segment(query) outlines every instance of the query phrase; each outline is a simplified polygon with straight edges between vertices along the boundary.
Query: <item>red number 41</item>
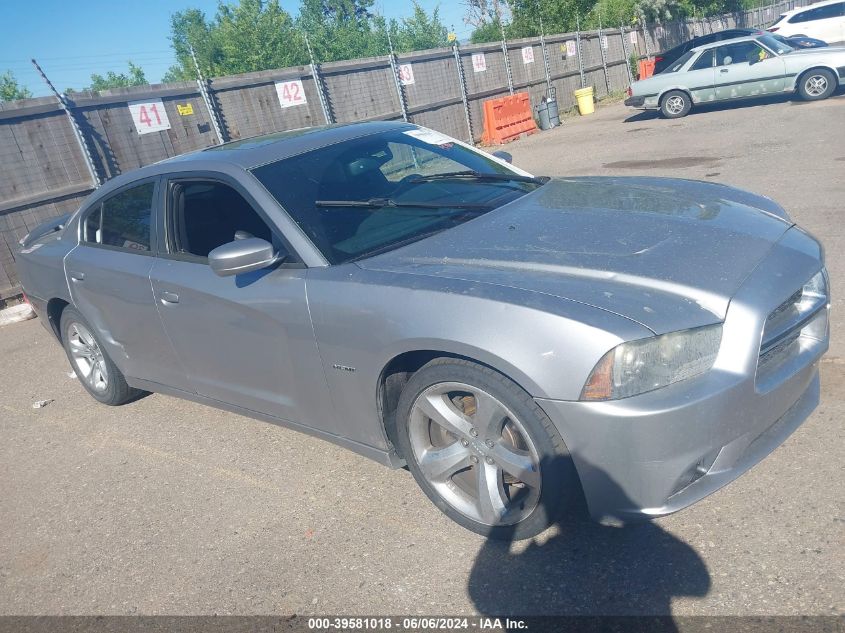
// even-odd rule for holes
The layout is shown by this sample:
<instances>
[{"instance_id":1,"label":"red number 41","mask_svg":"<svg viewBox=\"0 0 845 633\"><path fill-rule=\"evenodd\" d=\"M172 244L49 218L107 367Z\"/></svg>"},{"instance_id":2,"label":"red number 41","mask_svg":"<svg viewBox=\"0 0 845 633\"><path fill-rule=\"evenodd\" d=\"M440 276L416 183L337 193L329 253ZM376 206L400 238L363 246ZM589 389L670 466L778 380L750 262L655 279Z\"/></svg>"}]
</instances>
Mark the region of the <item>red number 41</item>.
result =
<instances>
[{"instance_id":1,"label":"red number 41","mask_svg":"<svg viewBox=\"0 0 845 633\"><path fill-rule=\"evenodd\" d=\"M152 120L147 110L147 105L141 105L139 112L139 119L140 123L147 125L149 128L152 124ZM155 117L156 125L161 125L161 119L157 109L157 104L151 104L149 109Z\"/></svg>"}]
</instances>

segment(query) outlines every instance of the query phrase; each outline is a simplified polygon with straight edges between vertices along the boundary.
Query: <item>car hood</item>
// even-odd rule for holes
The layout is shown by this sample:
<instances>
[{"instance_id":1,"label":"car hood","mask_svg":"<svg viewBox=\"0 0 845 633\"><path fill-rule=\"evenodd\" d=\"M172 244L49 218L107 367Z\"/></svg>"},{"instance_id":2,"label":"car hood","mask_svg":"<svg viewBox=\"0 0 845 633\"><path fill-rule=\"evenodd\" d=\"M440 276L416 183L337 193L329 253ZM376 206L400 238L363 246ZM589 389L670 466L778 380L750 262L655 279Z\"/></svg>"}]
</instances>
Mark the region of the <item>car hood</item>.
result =
<instances>
[{"instance_id":1,"label":"car hood","mask_svg":"<svg viewBox=\"0 0 845 633\"><path fill-rule=\"evenodd\" d=\"M795 49L782 57L785 59L800 59L805 60L808 56L813 57L818 57L819 59L838 60L845 58L845 47L841 46L829 46L825 47L801 48Z\"/></svg>"},{"instance_id":2,"label":"car hood","mask_svg":"<svg viewBox=\"0 0 845 633\"><path fill-rule=\"evenodd\" d=\"M531 193L478 218L405 247L358 262L364 269L435 276L523 289L590 305L630 318L658 334L723 320L730 300L745 279L792 224L783 209L769 199L714 183L656 178L556 178Z\"/></svg>"}]
</instances>

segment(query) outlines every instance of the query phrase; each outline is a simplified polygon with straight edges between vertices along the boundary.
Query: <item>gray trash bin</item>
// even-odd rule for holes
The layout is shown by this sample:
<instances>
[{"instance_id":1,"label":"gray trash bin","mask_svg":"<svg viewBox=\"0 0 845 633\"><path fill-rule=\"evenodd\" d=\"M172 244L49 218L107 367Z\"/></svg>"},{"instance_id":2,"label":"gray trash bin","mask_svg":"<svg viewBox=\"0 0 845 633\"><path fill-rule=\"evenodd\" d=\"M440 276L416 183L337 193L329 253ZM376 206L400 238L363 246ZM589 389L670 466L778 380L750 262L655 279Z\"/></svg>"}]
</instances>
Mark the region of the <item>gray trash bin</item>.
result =
<instances>
[{"instance_id":1,"label":"gray trash bin","mask_svg":"<svg viewBox=\"0 0 845 633\"><path fill-rule=\"evenodd\" d=\"M539 128L542 130L547 130L553 127L550 118L548 104L544 97L542 103L536 107Z\"/></svg>"}]
</instances>

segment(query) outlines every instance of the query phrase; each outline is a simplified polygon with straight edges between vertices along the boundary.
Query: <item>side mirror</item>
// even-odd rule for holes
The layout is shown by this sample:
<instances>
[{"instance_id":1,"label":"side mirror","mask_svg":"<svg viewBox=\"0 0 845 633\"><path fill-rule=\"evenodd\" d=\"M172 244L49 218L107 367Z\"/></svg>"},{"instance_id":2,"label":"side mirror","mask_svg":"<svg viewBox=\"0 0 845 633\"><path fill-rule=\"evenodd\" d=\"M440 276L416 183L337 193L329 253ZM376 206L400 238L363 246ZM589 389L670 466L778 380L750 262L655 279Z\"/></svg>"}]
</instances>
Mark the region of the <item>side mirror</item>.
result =
<instances>
[{"instance_id":1,"label":"side mirror","mask_svg":"<svg viewBox=\"0 0 845 633\"><path fill-rule=\"evenodd\" d=\"M753 65L759 62L760 61L759 54L754 51L751 51L753 52L749 52L746 56L746 59L749 64L749 65Z\"/></svg>"},{"instance_id":2,"label":"side mirror","mask_svg":"<svg viewBox=\"0 0 845 633\"><path fill-rule=\"evenodd\" d=\"M496 157L510 164L513 162L513 158L511 154L507 152L499 150L492 153L492 156Z\"/></svg>"},{"instance_id":3,"label":"side mirror","mask_svg":"<svg viewBox=\"0 0 845 633\"><path fill-rule=\"evenodd\" d=\"M208 256L208 261L211 268L218 276L228 276L246 273L262 269L272 265L283 259L275 250L271 244L265 240L252 237L253 238L240 239L220 246L211 251Z\"/></svg>"}]
</instances>

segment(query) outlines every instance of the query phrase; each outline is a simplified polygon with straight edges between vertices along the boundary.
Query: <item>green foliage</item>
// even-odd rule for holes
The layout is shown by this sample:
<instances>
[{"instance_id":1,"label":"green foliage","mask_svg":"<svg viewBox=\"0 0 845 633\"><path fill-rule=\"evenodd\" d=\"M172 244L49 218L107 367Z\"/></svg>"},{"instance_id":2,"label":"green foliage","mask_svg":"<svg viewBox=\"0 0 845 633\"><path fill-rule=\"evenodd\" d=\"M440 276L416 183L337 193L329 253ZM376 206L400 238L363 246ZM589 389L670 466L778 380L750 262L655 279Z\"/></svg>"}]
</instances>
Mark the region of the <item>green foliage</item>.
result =
<instances>
[{"instance_id":1,"label":"green foliage","mask_svg":"<svg viewBox=\"0 0 845 633\"><path fill-rule=\"evenodd\" d=\"M398 51L404 52L449 46L447 27L442 23L439 13L439 7L436 7L430 15L414 0L413 5L414 11L412 17L403 19L395 34L391 33L394 45ZM390 24L396 24L393 20Z\"/></svg>"},{"instance_id":2,"label":"green foliage","mask_svg":"<svg viewBox=\"0 0 845 633\"><path fill-rule=\"evenodd\" d=\"M616 28L621 24L630 25L640 22L644 19L649 23L663 22L696 16L700 17L740 11L752 5L758 5L761 0L499 0L510 9L511 20L505 27L506 38L539 36L541 19L546 34L572 32L579 27L583 30L593 30L599 27ZM493 41L501 39L501 31L492 12L486 20L477 25L471 36L471 42Z\"/></svg>"},{"instance_id":3,"label":"green foliage","mask_svg":"<svg viewBox=\"0 0 845 633\"><path fill-rule=\"evenodd\" d=\"M0 75L0 102L19 100L32 97L32 93L26 88L19 85L15 77L10 70Z\"/></svg>"},{"instance_id":4,"label":"green foliage","mask_svg":"<svg viewBox=\"0 0 845 633\"><path fill-rule=\"evenodd\" d=\"M149 83L146 78L142 68L129 61L128 64L128 73L117 73L110 71L104 76L95 73L91 75L91 84L85 87L84 90L96 92L114 88L118 88L141 85L145 85Z\"/></svg>"},{"instance_id":5,"label":"green foliage","mask_svg":"<svg viewBox=\"0 0 845 633\"><path fill-rule=\"evenodd\" d=\"M430 14L414 1L412 16L401 21L387 20L373 12L374 0L301 0L299 14L294 18L281 7L279 0L241 0L237 2L221 2L213 18L208 18L200 9L188 9L171 15L171 42L178 62L164 75L163 82L196 80L196 73L189 49L192 45L203 74L208 77L227 75L307 64L309 60L304 36L307 32L316 62L322 62L385 55L388 51L388 31L398 52L404 52L448 45L446 26L442 23L437 8Z\"/></svg>"}]
</instances>

